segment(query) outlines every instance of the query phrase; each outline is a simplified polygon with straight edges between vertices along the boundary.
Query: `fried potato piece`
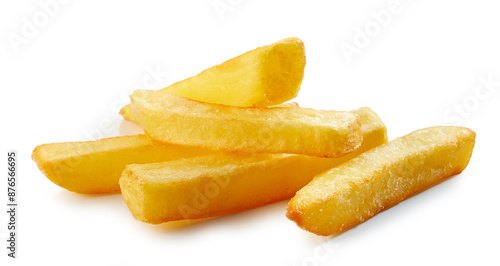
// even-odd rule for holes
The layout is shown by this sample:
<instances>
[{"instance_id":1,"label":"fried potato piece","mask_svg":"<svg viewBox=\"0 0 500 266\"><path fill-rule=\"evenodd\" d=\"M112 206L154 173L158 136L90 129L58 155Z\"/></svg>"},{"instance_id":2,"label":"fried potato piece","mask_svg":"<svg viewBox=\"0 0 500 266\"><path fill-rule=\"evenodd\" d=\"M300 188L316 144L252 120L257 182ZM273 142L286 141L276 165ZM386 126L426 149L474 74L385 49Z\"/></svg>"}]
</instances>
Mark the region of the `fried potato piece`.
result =
<instances>
[{"instance_id":1,"label":"fried potato piece","mask_svg":"<svg viewBox=\"0 0 500 266\"><path fill-rule=\"evenodd\" d=\"M126 106L129 108L122 108L122 110L120 112L123 118L132 122L139 123L134 115L131 110L130 106ZM291 107L295 108L300 106L295 102L289 102L287 103L281 104L273 106L268 107L271 108L280 108Z\"/></svg>"},{"instance_id":2,"label":"fried potato piece","mask_svg":"<svg viewBox=\"0 0 500 266\"><path fill-rule=\"evenodd\" d=\"M74 142L43 144L34 149L32 158L46 177L54 183L68 190L79 193L91 194L117 192L121 191L118 182L125 165L133 163L150 163L217 153L213 151L197 148L170 144L166 145L154 143L144 135L134 135L109 138L93 141Z\"/></svg>"},{"instance_id":3,"label":"fried potato piece","mask_svg":"<svg viewBox=\"0 0 500 266\"><path fill-rule=\"evenodd\" d=\"M204 102L243 107L265 107L283 103L296 97L300 89L306 63L304 45L299 38L288 38L266 46L260 47L201 72L197 75L173 84L159 91L177 95ZM133 119L129 104L119 112L127 119Z\"/></svg>"},{"instance_id":4,"label":"fried potato piece","mask_svg":"<svg viewBox=\"0 0 500 266\"><path fill-rule=\"evenodd\" d=\"M391 207L425 189L435 184L463 171L469 162L475 142L475 133L469 129L461 127L434 127L416 131L412 133L369 151L343 164L317 176L294 196L287 207L287 217L298 224L303 229L319 235L331 235L350 228L363 222L384 210Z\"/></svg>"},{"instance_id":5,"label":"fried potato piece","mask_svg":"<svg viewBox=\"0 0 500 266\"><path fill-rule=\"evenodd\" d=\"M216 150L229 151L236 151L302 154L321 157L339 157L354 151L362 143L362 136L358 115L349 112L323 111L301 108L244 108L198 102L190 99L175 95L145 90L135 90L131 97L133 112L146 133L152 140L160 142L203 147Z\"/></svg>"},{"instance_id":6,"label":"fried potato piece","mask_svg":"<svg viewBox=\"0 0 500 266\"><path fill-rule=\"evenodd\" d=\"M292 197L295 192L312 180L313 176L354 157L365 151L387 142L386 127L375 113L368 108L361 108L353 112L360 116L363 134L363 142L361 147L349 155L338 158L322 158L302 155L280 154L244 154L240 153L219 155L212 155L160 163L137 165L128 165L122 175L120 183L124 200L135 218L142 221L155 224L170 221L210 217L245 210Z\"/></svg>"}]
</instances>

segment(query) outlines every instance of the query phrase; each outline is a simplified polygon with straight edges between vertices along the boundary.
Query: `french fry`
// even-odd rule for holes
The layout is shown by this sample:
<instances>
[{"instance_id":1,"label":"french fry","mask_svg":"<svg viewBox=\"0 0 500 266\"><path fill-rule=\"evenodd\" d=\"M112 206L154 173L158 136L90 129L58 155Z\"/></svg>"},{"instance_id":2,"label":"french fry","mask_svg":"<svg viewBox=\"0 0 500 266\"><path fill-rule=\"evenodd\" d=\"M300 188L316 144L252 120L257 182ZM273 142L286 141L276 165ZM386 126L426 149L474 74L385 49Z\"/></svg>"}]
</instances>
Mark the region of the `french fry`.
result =
<instances>
[{"instance_id":1,"label":"french fry","mask_svg":"<svg viewBox=\"0 0 500 266\"><path fill-rule=\"evenodd\" d=\"M116 192L121 191L118 182L125 165L133 163L148 163L173 160L183 158L212 154L218 152L198 148L175 145L165 145L154 143L144 135L134 135L109 138L93 141L74 142L43 144L34 149L32 158L46 177L54 183L68 190L79 193L92 194Z\"/></svg>"},{"instance_id":2,"label":"french fry","mask_svg":"<svg viewBox=\"0 0 500 266\"><path fill-rule=\"evenodd\" d=\"M304 45L299 38L288 38L266 46L260 47L201 72L197 75L171 85L161 90L161 91L204 102L243 107L263 107L277 105L297 97L304 74L304 68L306 63ZM125 119L135 120L128 104L120 112Z\"/></svg>"},{"instance_id":3,"label":"french fry","mask_svg":"<svg viewBox=\"0 0 500 266\"><path fill-rule=\"evenodd\" d=\"M292 197L295 192L312 180L313 176L354 157L365 151L387 142L386 127L375 113L368 108L361 108L352 112L359 115L363 134L363 142L360 148L348 155L343 157L330 159L302 155L280 154L218 154L161 163L128 165L122 175L120 183L124 200L135 218L142 221L155 224L169 221L210 217L245 210Z\"/></svg>"},{"instance_id":4,"label":"french fry","mask_svg":"<svg viewBox=\"0 0 500 266\"><path fill-rule=\"evenodd\" d=\"M475 142L475 133L469 129L461 127L434 127L416 131L412 133L369 151L343 164L315 177L311 183L304 187L292 198L287 208L287 217L303 229L319 235L331 235L360 224L380 212L435 184L463 171L469 162Z\"/></svg>"},{"instance_id":5,"label":"french fry","mask_svg":"<svg viewBox=\"0 0 500 266\"><path fill-rule=\"evenodd\" d=\"M131 97L132 103L132 110L146 133L153 141L203 147L215 150L275 153L290 153L332 158L345 155L357 149L363 140L358 115L349 112L323 111L301 108L244 108L198 102L190 99L175 95L145 90L135 90Z\"/></svg>"}]
</instances>

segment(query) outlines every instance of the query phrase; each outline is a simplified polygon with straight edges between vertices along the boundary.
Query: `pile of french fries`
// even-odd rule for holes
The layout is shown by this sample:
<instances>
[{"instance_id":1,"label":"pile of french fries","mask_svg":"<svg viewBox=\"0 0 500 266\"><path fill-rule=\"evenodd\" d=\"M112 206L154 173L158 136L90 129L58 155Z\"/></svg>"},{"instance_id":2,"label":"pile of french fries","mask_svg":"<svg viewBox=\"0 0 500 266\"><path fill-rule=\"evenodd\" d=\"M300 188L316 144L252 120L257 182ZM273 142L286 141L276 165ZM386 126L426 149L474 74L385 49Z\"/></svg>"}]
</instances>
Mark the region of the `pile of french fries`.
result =
<instances>
[{"instance_id":1,"label":"pile of french fries","mask_svg":"<svg viewBox=\"0 0 500 266\"><path fill-rule=\"evenodd\" d=\"M306 62L303 42L297 38L289 38L248 52L159 91L137 90L131 94L131 104L124 107L120 112L125 119L136 122L144 129L145 135L123 136L92 141L44 144L35 148L32 157L46 177L56 184L70 191L87 194L121 192L125 202L136 219L153 224L181 220L198 219L232 213L291 198L287 208L286 216L307 231L320 235L332 235L357 225L386 209L439 182L463 171L469 162L475 142L475 132L464 127L436 127L421 129L387 143L386 127L376 113L366 107L346 112L300 108L296 103L286 103L299 93Z\"/></svg>"}]
</instances>

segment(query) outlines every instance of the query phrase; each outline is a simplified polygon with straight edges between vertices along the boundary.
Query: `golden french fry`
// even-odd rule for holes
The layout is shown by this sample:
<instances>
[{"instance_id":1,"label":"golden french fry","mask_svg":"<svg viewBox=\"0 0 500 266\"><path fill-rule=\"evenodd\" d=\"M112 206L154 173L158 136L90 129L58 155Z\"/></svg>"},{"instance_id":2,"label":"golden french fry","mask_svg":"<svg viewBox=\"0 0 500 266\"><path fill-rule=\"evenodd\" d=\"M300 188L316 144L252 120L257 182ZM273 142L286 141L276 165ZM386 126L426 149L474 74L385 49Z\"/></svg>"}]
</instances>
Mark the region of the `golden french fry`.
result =
<instances>
[{"instance_id":1,"label":"golden french fry","mask_svg":"<svg viewBox=\"0 0 500 266\"><path fill-rule=\"evenodd\" d=\"M148 163L172 160L216 153L216 152L198 148L170 144L166 145L154 143L144 135L134 135L102 139L95 141L72 142L44 144L36 147L32 154L32 158L46 177L54 183L68 190L75 192L89 194L117 192L121 191L118 182L125 165L133 163Z\"/></svg>"},{"instance_id":2,"label":"golden french fry","mask_svg":"<svg viewBox=\"0 0 500 266\"><path fill-rule=\"evenodd\" d=\"M161 91L204 102L243 107L265 107L280 104L296 97L299 91L304 74L304 68L306 63L304 45L299 38L288 38L266 46L260 47L201 72L197 75L171 85L161 90ZM119 112L127 119L135 120L128 104Z\"/></svg>"},{"instance_id":3,"label":"golden french fry","mask_svg":"<svg viewBox=\"0 0 500 266\"><path fill-rule=\"evenodd\" d=\"M229 151L241 151L275 153L287 153L302 154L323 157L339 157L354 151L362 143L362 136L358 115L349 112L323 111L301 108L244 108L198 102L190 99L175 95L145 90L135 90L131 97L133 112L146 133L152 140L160 142L203 147L216 150Z\"/></svg>"},{"instance_id":4,"label":"golden french fry","mask_svg":"<svg viewBox=\"0 0 500 266\"><path fill-rule=\"evenodd\" d=\"M475 134L472 130L461 127L434 127L416 131L412 133L369 151L343 164L317 176L294 196L287 207L287 217L298 224L303 229L319 235L331 235L345 230L361 223L380 212L453 175L461 173L469 162L475 142Z\"/></svg>"},{"instance_id":5,"label":"golden french fry","mask_svg":"<svg viewBox=\"0 0 500 266\"><path fill-rule=\"evenodd\" d=\"M344 157L330 159L302 155L280 154L220 154L184 159L162 163L127 165L119 181L124 199L127 205L136 219L150 223L160 223L169 221L210 217L245 210L292 197L295 192L312 180L313 176L321 172L346 161L365 151L385 143L387 139L386 128L378 116L368 108L361 108L353 112L360 116L364 141L362 146L354 152Z\"/></svg>"}]
</instances>

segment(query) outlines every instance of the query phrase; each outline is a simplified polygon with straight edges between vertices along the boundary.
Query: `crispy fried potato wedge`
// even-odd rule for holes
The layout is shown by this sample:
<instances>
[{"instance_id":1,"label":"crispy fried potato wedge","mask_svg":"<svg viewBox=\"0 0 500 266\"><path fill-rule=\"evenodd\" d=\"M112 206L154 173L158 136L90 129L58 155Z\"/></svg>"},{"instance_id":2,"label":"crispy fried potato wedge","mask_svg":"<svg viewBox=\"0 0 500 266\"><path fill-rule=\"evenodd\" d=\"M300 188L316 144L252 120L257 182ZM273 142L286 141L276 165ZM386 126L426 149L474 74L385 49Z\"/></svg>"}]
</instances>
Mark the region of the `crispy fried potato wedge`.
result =
<instances>
[{"instance_id":1,"label":"crispy fried potato wedge","mask_svg":"<svg viewBox=\"0 0 500 266\"><path fill-rule=\"evenodd\" d=\"M295 192L312 180L313 176L348 160L365 151L387 142L386 127L375 113L368 108L361 108L353 112L360 116L364 141L362 146L354 152L344 157L329 159L302 155L280 154L235 154L213 155L179 160L162 163L128 165L122 175L120 183L124 200L135 218L142 221L155 224L170 221L210 217L245 210L292 197Z\"/></svg>"},{"instance_id":2,"label":"crispy fried potato wedge","mask_svg":"<svg viewBox=\"0 0 500 266\"><path fill-rule=\"evenodd\" d=\"M243 107L265 107L283 103L296 97L299 91L304 74L304 70L306 62L304 46L303 42L297 38L288 38L266 46L260 47L208 69L194 76L171 85L161 90L173 94L204 102ZM120 112L126 119L133 119L133 115L130 111L130 106L126 105Z\"/></svg>"},{"instance_id":3,"label":"crispy fried potato wedge","mask_svg":"<svg viewBox=\"0 0 500 266\"><path fill-rule=\"evenodd\" d=\"M166 145L154 143L144 135L133 135L102 139L95 141L72 142L44 144L37 147L33 150L32 158L46 177L54 183L66 189L74 192L88 194L107 193L121 191L118 182L125 165L133 163L148 163L173 160L177 159L217 153L213 151L197 148L170 144Z\"/></svg>"},{"instance_id":4,"label":"crispy fried potato wedge","mask_svg":"<svg viewBox=\"0 0 500 266\"><path fill-rule=\"evenodd\" d=\"M461 127L434 127L416 131L367 152L343 164L317 176L294 196L287 207L287 217L298 224L301 228L319 235L331 235L350 228L363 222L380 212L418 193L435 184L463 171L469 162L475 142L475 133L469 129Z\"/></svg>"},{"instance_id":5,"label":"crispy fried potato wedge","mask_svg":"<svg viewBox=\"0 0 500 266\"><path fill-rule=\"evenodd\" d=\"M133 112L146 133L152 140L160 142L203 147L216 150L274 153L285 153L300 154L330 158L343 156L357 149L362 141L362 134L358 115L350 112L322 111L303 108L244 108L198 102L184 97L166 93L162 93L146 90L135 90L131 97Z\"/></svg>"}]
</instances>

